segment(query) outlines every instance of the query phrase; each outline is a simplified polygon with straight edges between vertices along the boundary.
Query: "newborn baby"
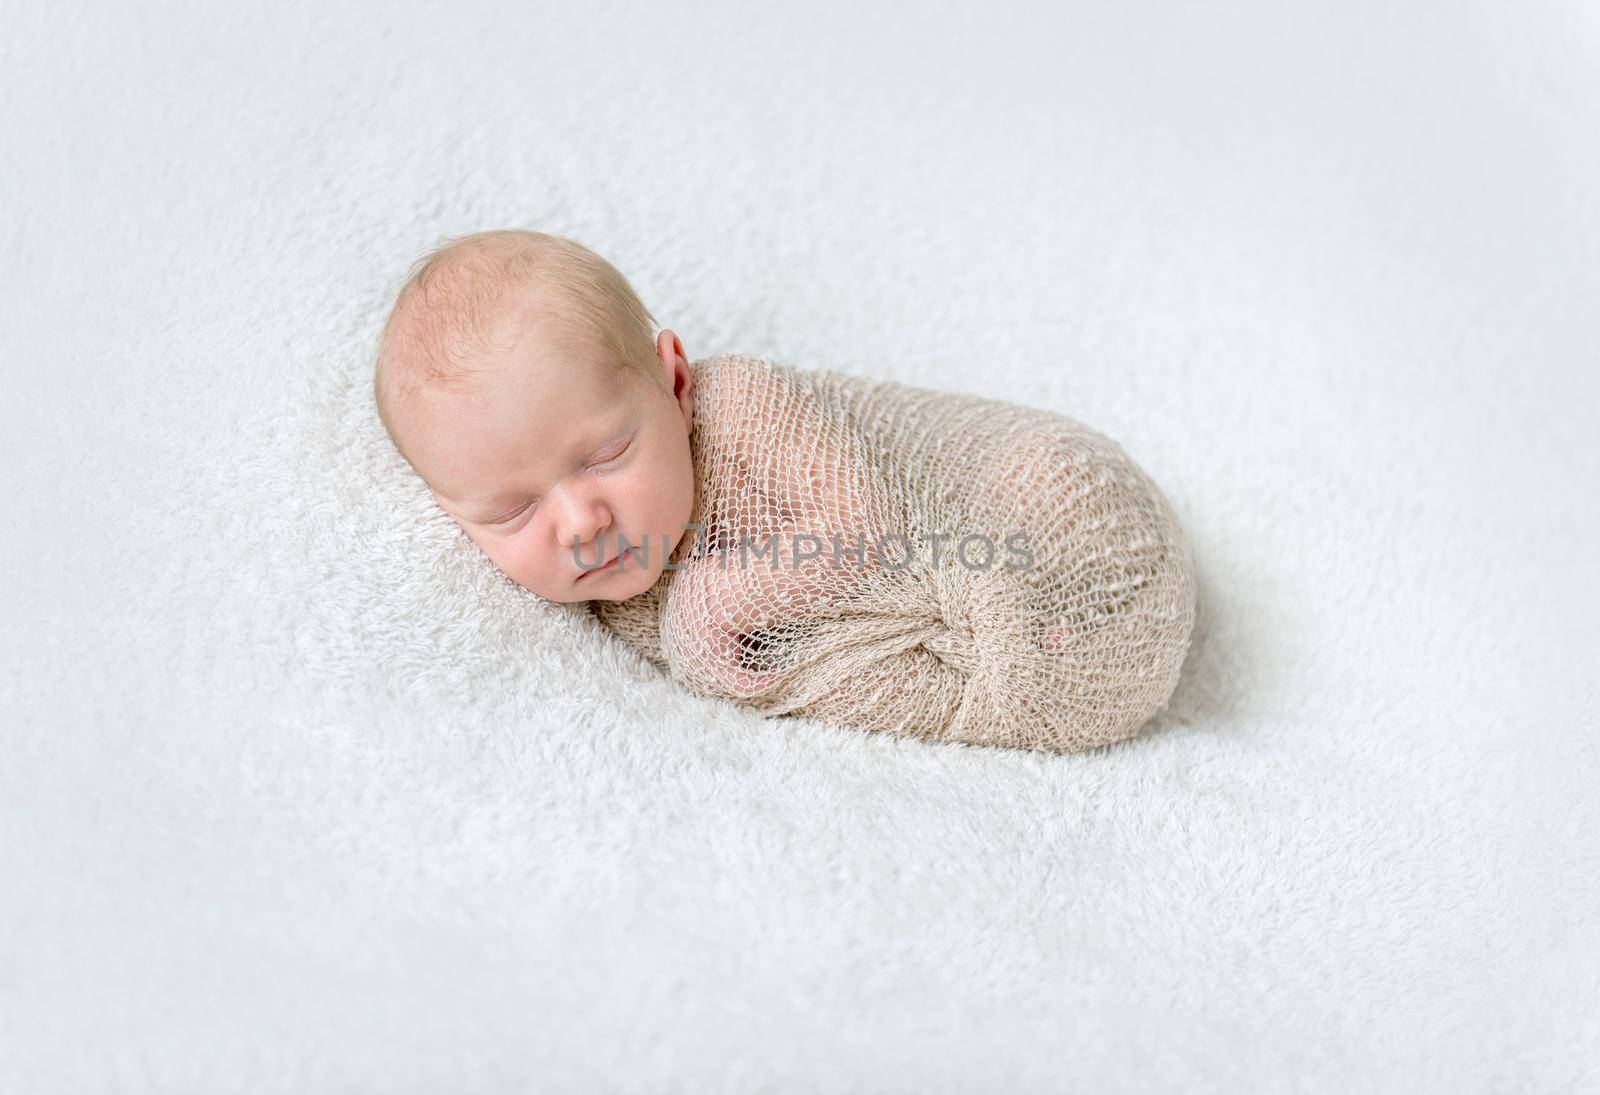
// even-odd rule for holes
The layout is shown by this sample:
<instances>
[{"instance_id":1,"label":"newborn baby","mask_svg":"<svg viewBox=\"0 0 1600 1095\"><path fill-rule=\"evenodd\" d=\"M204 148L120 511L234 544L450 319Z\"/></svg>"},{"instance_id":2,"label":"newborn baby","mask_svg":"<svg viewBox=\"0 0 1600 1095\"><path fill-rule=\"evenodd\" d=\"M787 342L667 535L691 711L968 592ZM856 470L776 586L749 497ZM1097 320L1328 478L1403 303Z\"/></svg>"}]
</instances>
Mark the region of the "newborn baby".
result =
<instances>
[{"instance_id":1,"label":"newborn baby","mask_svg":"<svg viewBox=\"0 0 1600 1095\"><path fill-rule=\"evenodd\" d=\"M691 689L779 715L810 715L863 728L949 741L1066 751L1132 736L1171 696L1194 620L1193 584L1185 541L1159 491L1114 443L1062 416L992 400L725 355L690 363L675 332L660 330L620 272L578 243L538 233L502 231L457 238L419 263L398 296L379 348L374 394L389 436L450 515L508 577L549 601L587 602L599 621Z\"/></svg>"}]
</instances>

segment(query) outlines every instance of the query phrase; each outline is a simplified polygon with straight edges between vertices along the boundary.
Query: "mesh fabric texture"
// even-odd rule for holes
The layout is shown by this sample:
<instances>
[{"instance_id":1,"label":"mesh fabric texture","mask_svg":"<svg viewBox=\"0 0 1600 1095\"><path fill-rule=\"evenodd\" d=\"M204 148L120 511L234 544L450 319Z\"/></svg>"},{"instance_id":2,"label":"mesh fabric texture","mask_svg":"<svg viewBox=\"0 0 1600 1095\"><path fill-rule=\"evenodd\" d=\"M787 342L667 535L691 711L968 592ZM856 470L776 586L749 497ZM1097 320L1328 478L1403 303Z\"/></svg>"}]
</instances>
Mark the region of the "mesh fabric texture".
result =
<instances>
[{"instance_id":1,"label":"mesh fabric texture","mask_svg":"<svg viewBox=\"0 0 1600 1095\"><path fill-rule=\"evenodd\" d=\"M654 587L626 601L589 603L598 620L690 689L776 715L805 715L856 728L971 744L1069 752L1125 740L1165 706L1176 684L1195 618L1195 586L1187 542L1160 490L1115 442L1060 414L987 398L820 370L803 370L744 355L721 355L690 364L695 394L691 446L696 472L696 498L689 528Z\"/></svg>"}]
</instances>

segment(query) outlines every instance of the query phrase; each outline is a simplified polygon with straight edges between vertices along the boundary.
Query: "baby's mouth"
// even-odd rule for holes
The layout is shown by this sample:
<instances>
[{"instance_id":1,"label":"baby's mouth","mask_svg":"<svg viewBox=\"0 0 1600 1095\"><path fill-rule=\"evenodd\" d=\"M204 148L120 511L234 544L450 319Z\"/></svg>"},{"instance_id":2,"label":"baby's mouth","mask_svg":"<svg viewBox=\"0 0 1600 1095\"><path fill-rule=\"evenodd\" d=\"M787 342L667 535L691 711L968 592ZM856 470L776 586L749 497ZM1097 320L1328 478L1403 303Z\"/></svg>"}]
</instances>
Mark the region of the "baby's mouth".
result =
<instances>
[{"instance_id":1,"label":"baby's mouth","mask_svg":"<svg viewBox=\"0 0 1600 1095\"><path fill-rule=\"evenodd\" d=\"M597 566L584 570L579 576L578 581L596 574L609 571L616 568L620 563L625 553L620 552L606 562Z\"/></svg>"}]
</instances>

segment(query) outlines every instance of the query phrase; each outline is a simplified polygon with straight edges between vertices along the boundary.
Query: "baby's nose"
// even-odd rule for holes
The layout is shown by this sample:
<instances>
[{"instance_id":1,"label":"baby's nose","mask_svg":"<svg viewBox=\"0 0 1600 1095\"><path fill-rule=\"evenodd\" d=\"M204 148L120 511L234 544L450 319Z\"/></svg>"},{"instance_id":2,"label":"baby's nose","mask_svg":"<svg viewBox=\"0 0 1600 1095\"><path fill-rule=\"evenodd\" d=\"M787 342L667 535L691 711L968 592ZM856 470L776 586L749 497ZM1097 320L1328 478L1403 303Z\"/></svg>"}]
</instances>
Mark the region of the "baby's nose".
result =
<instances>
[{"instance_id":1,"label":"baby's nose","mask_svg":"<svg viewBox=\"0 0 1600 1095\"><path fill-rule=\"evenodd\" d=\"M609 510L597 500L569 498L564 503L560 517L559 534L563 544L570 544L575 541L580 544L587 544L611 525Z\"/></svg>"}]
</instances>

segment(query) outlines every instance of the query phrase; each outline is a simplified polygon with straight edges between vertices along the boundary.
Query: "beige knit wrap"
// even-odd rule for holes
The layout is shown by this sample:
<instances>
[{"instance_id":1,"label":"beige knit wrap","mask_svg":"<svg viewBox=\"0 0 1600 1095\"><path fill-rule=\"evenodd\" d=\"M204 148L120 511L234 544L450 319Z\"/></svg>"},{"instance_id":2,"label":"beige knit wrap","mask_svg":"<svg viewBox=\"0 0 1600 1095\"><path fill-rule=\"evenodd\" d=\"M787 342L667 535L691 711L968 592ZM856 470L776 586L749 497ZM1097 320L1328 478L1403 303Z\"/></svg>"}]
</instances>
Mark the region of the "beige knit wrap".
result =
<instances>
[{"instance_id":1,"label":"beige knit wrap","mask_svg":"<svg viewBox=\"0 0 1600 1095\"><path fill-rule=\"evenodd\" d=\"M852 727L974 744L1072 752L1128 738L1167 703L1179 676L1195 614L1194 582L1186 541L1160 491L1114 442L1061 415L995 400L725 354L691 364L696 396L691 444L698 486L691 527L654 588L624 602L591 602L596 618L693 691L745 704L771 715L808 715Z\"/></svg>"}]
</instances>

